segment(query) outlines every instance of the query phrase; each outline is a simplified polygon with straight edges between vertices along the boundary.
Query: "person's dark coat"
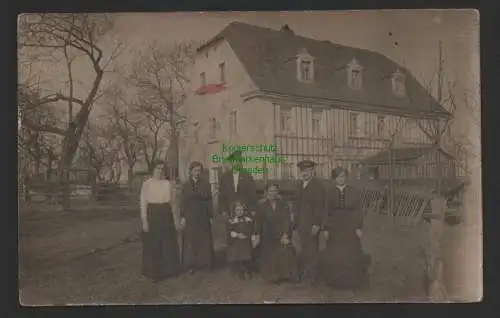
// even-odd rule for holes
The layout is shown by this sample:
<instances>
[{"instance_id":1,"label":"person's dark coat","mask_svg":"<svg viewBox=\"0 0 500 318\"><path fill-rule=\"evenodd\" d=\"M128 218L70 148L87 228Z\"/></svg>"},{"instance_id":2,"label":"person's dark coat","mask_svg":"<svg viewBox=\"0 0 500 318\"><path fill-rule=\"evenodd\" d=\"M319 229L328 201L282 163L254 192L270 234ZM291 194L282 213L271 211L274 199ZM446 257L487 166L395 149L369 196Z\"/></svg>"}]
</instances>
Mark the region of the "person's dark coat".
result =
<instances>
[{"instance_id":1,"label":"person's dark coat","mask_svg":"<svg viewBox=\"0 0 500 318\"><path fill-rule=\"evenodd\" d=\"M293 201L294 227L298 232L301 249L300 258L303 278L310 279L314 279L316 275L318 251L318 235L311 235L313 225L321 227L324 222L326 207L326 192L324 183L316 178L312 178L304 189L302 181L298 182L295 189Z\"/></svg>"},{"instance_id":2,"label":"person's dark coat","mask_svg":"<svg viewBox=\"0 0 500 318\"><path fill-rule=\"evenodd\" d=\"M299 278L298 265L294 248L291 243L292 237L292 225L288 203L278 198L274 208L269 200L262 200L259 205L256 217L256 222L257 232L260 236L260 244L258 245L256 253L257 257L257 262L260 274L266 281L273 282L277 282L283 280L297 281ZM283 234L287 236L290 242L288 245L283 245L281 241Z\"/></svg>"},{"instance_id":3,"label":"person's dark coat","mask_svg":"<svg viewBox=\"0 0 500 318\"><path fill-rule=\"evenodd\" d=\"M180 216L186 220L185 228L183 229L182 250L181 256L182 256L183 265L192 269L211 269L213 265L213 239L211 225L211 220L213 217L213 212L212 197L210 185L205 179L201 179L196 182L191 178L182 187L180 210Z\"/></svg>"},{"instance_id":4,"label":"person's dark coat","mask_svg":"<svg viewBox=\"0 0 500 318\"><path fill-rule=\"evenodd\" d=\"M361 194L359 190L348 185L342 191L333 184L328 190L328 202L327 206L328 212L324 225L329 234L325 250L322 252L320 264L321 274L326 283L334 287L357 290L367 282L368 256L363 253L360 237L356 234L356 229L361 230L363 225L363 212L361 206Z\"/></svg>"},{"instance_id":5,"label":"person's dark coat","mask_svg":"<svg viewBox=\"0 0 500 318\"><path fill-rule=\"evenodd\" d=\"M228 230L229 234L228 243L228 247L226 253L226 258L229 263L242 262L249 262L253 260L253 249L251 241L252 235L255 235L255 223L253 218L249 215L245 215L240 217L235 216L228 220ZM236 235L241 234L245 235L245 238L241 238L236 236L231 235L232 232Z\"/></svg>"},{"instance_id":6,"label":"person's dark coat","mask_svg":"<svg viewBox=\"0 0 500 318\"><path fill-rule=\"evenodd\" d=\"M257 206L257 195L253 177L249 173L240 172L239 175L238 185L236 191L234 188L233 172L231 170L224 173L220 178L219 191L219 207L222 212L230 213L231 209L231 204L236 201L240 201L244 203L249 211L255 211Z\"/></svg>"}]
</instances>

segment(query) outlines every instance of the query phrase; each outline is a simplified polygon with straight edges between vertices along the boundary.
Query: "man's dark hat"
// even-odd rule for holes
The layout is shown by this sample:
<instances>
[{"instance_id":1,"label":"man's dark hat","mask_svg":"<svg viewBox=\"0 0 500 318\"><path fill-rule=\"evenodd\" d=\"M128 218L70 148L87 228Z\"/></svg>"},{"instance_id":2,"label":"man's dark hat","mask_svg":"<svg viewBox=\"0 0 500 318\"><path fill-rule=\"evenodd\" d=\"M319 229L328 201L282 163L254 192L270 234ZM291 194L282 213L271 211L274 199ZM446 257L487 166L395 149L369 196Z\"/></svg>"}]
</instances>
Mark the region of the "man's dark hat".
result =
<instances>
[{"instance_id":1,"label":"man's dark hat","mask_svg":"<svg viewBox=\"0 0 500 318\"><path fill-rule=\"evenodd\" d=\"M331 179L335 179L342 173L344 173L347 178L348 174L348 170L345 168L340 166L335 168L331 171Z\"/></svg>"},{"instance_id":2,"label":"man's dark hat","mask_svg":"<svg viewBox=\"0 0 500 318\"><path fill-rule=\"evenodd\" d=\"M196 167L201 167L203 170L203 164L201 162L197 161L192 161L194 162L191 162L189 166L189 170L191 170Z\"/></svg>"},{"instance_id":3,"label":"man's dark hat","mask_svg":"<svg viewBox=\"0 0 500 318\"><path fill-rule=\"evenodd\" d=\"M311 168L315 167L316 165L317 164L313 161L309 160L305 160L298 162L297 165L300 170Z\"/></svg>"},{"instance_id":4,"label":"man's dark hat","mask_svg":"<svg viewBox=\"0 0 500 318\"><path fill-rule=\"evenodd\" d=\"M242 157L242 151L238 150L239 151L235 151L228 156L227 159L228 161L233 162L237 162L237 158L238 159Z\"/></svg>"}]
</instances>

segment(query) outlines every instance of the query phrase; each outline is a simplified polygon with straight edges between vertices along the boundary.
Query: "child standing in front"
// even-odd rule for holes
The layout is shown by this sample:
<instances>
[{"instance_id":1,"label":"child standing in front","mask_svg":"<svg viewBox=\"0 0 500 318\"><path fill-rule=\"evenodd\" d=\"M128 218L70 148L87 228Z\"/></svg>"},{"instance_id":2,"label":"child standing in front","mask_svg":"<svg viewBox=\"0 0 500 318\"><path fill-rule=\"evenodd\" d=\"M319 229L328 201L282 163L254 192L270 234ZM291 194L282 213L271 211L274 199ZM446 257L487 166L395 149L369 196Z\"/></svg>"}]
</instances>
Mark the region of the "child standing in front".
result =
<instances>
[{"instance_id":1,"label":"child standing in front","mask_svg":"<svg viewBox=\"0 0 500 318\"><path fill-rule=\"evenodd\" d=\"M243 202L238 201L233 203L231 217L230 215L228 228L229 234L227 253L227 260L230 264L233 275L237 275L240 279L244 279L251 278L251 274L253 257L253 248L258 242L258 236L255 232L255 226L254 221Z\"/></svg>"}]
</instances>

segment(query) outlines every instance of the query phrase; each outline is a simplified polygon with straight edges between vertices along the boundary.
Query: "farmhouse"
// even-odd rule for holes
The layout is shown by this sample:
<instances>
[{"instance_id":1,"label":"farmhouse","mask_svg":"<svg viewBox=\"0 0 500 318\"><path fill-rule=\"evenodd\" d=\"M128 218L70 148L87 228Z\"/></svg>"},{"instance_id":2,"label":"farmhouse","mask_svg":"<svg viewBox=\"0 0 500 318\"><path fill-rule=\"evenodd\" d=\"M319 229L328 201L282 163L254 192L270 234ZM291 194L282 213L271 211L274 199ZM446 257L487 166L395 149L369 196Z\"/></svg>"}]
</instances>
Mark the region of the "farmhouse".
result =
<instances>
[{"instance_id":1,"label":"farmhouse","mask_svg":"<svg viewBox=\"0 0 500 318\"><path fill-rule=\"evenodd\" d=\"M220 154L223 144L276 144L277 148L273 155L287 157L285 162L267 167L268 175L253 175L257 179L290 179L299 176L295 163L306 158L318 162L318 175L326 178L334 167L341 165L358 172L361 161L386 149L393 132L400 131L394 138L394 147L427 147L433 143L418 126L424 122L445 120L449 114L406 69L381 54L366 50L298 36L287 26L275 30L237 22L233 22L199 48L193 70L190 91L185 109L186 122L183 127L180 148L180 165L181 177L186 177L186 165L193 160L201 161L209 168L212 180L217 180L218 163L209 160L213 154Z\"/></svg>"}]
</instances>

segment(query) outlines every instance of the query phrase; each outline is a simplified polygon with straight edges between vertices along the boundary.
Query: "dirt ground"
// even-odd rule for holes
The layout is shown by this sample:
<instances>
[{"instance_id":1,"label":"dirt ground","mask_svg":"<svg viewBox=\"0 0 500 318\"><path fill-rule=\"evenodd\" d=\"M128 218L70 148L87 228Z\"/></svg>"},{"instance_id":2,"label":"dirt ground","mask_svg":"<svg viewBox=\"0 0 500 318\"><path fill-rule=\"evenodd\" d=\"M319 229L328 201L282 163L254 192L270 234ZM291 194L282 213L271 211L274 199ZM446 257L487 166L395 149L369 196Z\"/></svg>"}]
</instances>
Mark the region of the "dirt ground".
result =
<instances>
[{"instance_id":1,"label":"dirt ground","mask_svg":"<svg viewBox=\"0 0 500 318\"><path fill-rule=\"evenodd\" d=\"M257 277L248 281L239 281L232 276L219 258L219 269L209 274L200 273L193 275L186 274L155 284L145 279L140 275L141 246L138 240L139 220L136 211L115 210L60 212L20 211L20 302L24 305L130 304L240 303L265 303L358 302L387 302L402 301L413 302L426 301L421 282L422 274L418 226L401 224L379 214L366 218L363 240L364 249L373 256L374 264L370 287L355 295L350 292L332 290L322 285L311 287L300 284L269 285ZM214 220L215 248L220 259L223 246L222 220Z\"/></svg>"}]
</instances>

